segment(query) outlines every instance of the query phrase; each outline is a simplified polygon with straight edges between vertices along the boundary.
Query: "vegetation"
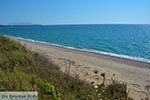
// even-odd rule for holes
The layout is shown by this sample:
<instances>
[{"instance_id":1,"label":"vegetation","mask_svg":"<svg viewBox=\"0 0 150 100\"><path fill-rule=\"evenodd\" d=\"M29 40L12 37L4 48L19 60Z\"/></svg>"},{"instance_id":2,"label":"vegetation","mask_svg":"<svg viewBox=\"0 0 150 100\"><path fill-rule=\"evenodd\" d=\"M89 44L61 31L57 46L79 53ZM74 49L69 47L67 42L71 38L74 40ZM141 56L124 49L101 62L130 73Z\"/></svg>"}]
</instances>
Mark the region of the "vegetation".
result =
<instances>
[{"instance_id":1,"label":"vegetation","mask_svg":"<svg viewBox=\"0 0 150 100\"><path fill-rule=\"evenodd\" d=\"M99 85L96 89L92 86L86 82L82 80L79 80L78 76L76 76L72 77L67 74L60 71L58 66L56 65L44 56L35 52L29 51L31 50L26 49L25 44L23 47L22 45L2 36L0 36L0 91L38 91L38 96L39 100L101 100L99 99L106 100L133 100L127 97L129 96L123 94L127 94L126 90L124 88L124 84L122 84L114 82L110 85L108 86L103 85L105 84Z\"/></svg>"}]
</instances>

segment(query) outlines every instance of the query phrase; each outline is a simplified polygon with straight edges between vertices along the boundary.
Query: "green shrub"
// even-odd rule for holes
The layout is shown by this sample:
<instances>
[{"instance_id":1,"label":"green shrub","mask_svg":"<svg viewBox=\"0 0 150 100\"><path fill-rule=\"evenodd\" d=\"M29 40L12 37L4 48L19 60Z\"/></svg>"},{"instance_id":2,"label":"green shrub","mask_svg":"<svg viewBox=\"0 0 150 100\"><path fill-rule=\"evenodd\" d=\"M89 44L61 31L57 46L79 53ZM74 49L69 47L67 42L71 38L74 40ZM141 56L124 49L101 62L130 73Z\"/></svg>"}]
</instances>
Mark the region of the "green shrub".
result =
<instances>
[{"instance_id":1,"label":"green shrub","mask_svg":"<svg viewBox=\"0 0 150 100\"><path fill-rule=\"evenodd\" d=\"M40 79L38 79L38 84L42 91L43 92L45 92L43 93L49 95L51 100L60 100L60 98L59 94L56 93L54 86L49 83L46 81L44 81Z\"/></svg>"}]
</instances>

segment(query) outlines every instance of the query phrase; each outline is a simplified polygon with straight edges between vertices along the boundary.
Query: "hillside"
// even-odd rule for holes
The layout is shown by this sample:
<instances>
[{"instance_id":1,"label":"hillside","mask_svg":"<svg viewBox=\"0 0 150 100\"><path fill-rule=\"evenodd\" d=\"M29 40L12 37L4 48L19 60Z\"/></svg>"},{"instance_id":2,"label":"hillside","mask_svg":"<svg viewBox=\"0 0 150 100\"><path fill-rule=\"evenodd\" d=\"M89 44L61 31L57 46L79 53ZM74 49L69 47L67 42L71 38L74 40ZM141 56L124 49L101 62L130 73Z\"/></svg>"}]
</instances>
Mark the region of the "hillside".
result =
<instances>
[{"instance_id":1,"label":"hillside","mask_svg":"<svg viewBox=\"0 0 150 100\"><path fill-rule=\"evenodd\" d=\"M47 58L41 54L28 50L25 45L22 45L2 36L0 36L0 91L38 91L39 100L101 100L99 99L106 100L115 100L113 99L122 100L133 100L129 98L128 97L125 84L121 84L114 81L108 87L103 84L98 85L96 89L90 84L82 80L80 80L78 76L74 76L74 77L70 76L66 73L60 72L59 67Z\"/></svg>"}]
</instances>

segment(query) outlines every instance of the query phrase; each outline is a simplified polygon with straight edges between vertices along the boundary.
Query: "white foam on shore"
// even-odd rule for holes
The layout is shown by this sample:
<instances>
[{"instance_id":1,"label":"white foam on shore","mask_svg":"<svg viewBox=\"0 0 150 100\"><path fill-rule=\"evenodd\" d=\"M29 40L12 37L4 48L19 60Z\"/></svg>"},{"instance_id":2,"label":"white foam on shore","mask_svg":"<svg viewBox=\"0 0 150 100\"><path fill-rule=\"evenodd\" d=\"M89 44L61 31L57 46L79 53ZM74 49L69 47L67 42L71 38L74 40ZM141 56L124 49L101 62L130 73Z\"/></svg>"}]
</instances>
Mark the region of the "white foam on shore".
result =
<instances>
[{"instance_id":1,"label":"white foam on shore","mask_svg":"<svg viewBox=\"0 0 150 100\"><path fill-rule=\"evenodd\" d=\"M147 59L140 57L136 57L125 55L112 53L100 51L87 49L81 49L72 47L64 46L57 44L45 42L31 39L26 39L21 37L17 37L6 35L4 35L4 36L16 39L24 40L27 41L37 43L49 45L51 45L64 48L75 50L84 51L88 52L93 53L101 54L110 56L115 57L123 58L132 60L146 62L146 63L150 63L150 60L148 59Z\"/></svg>"}]
</instances>

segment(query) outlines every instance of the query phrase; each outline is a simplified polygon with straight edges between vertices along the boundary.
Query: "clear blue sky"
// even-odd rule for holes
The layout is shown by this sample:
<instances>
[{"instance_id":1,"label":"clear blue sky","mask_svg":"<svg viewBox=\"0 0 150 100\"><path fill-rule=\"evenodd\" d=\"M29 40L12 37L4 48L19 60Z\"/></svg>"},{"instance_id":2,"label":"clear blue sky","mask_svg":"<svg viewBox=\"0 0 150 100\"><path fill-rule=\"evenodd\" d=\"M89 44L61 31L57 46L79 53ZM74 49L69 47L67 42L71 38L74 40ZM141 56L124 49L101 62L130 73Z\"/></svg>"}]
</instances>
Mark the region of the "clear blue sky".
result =
<instances>
[{"instance_id":1,"label":"clear blue sky","mask_svg":"<svg viewBox=\"0 0 150 100\"><path fill-rule=\"evenodd\" d=\"M0 24L23 23L46 24L135 24L139 23L144 24L150 24L150 0L0 0Z\"/></svg>"}]
</instances>

